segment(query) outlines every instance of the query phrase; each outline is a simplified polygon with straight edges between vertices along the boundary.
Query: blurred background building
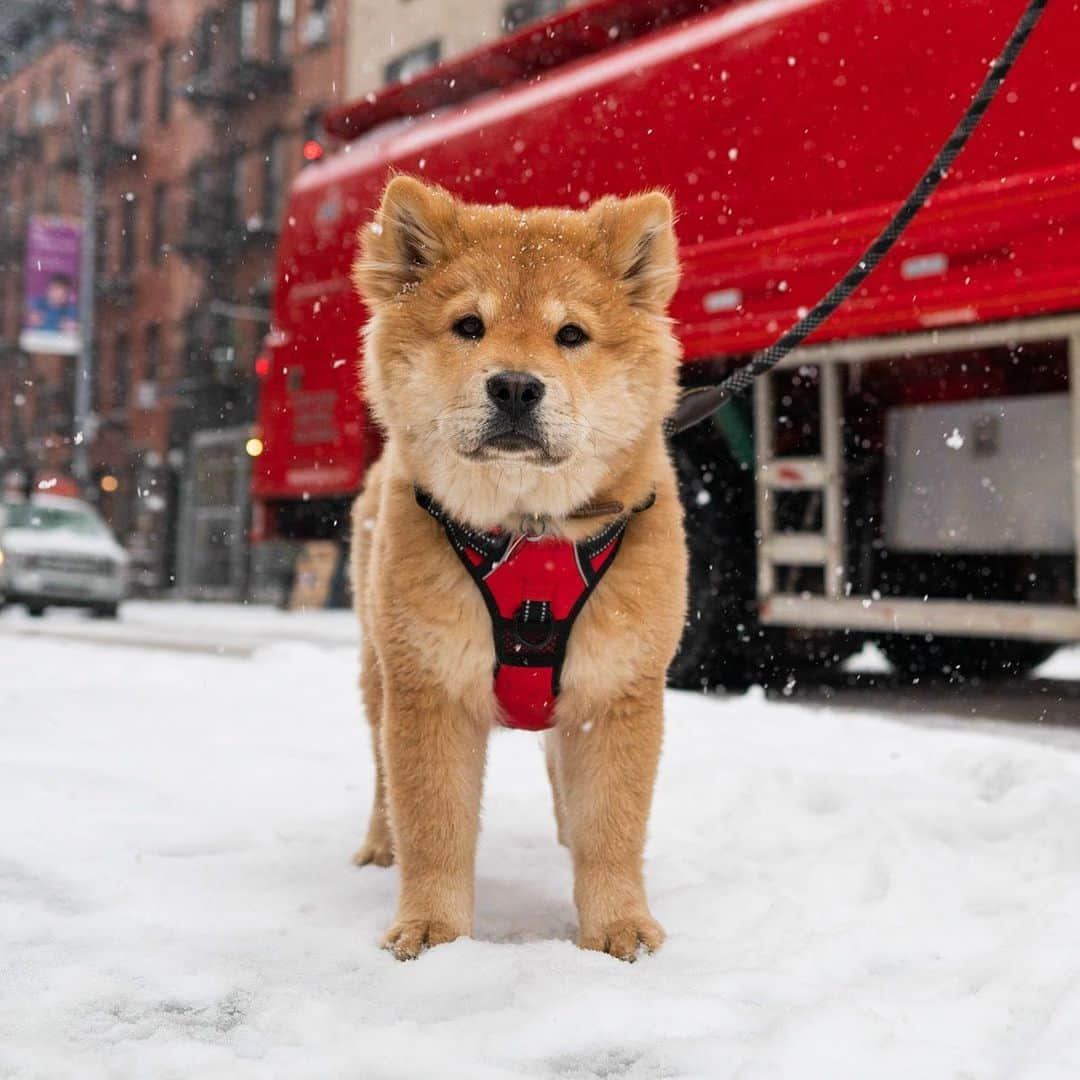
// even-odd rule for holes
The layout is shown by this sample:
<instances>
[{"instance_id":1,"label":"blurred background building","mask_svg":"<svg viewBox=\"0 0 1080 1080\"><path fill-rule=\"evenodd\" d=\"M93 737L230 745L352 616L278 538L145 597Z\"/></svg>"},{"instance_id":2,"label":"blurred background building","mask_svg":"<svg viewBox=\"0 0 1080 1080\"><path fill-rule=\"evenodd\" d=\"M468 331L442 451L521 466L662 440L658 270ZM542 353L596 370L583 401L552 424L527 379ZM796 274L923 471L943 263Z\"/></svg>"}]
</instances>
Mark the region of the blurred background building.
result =
<instances>
[{"instance_id":1,"label":"blurred background building","mask_svg":"<svg viewBox=\"0 0 1080 1080\"><path fill-rule=\"evenodd\" d=\"M345 98L351 100L378 89L382 85L411 77L440 61L451 58L562 9L576 6L581 0L380 0L352 0L349 6L346 59Z\"/></svg>"},{"instance_id":2,"label":"blurred background building","mask_svg":"<svg viewBox=\"0 0 1080 1080\"><path fill-rule=\"evenodd\" d=\"M248 492L247 461L255 401L257 360L269 325L274 257L285 193L296 171L322 154L321 113L333 104L366 94L566 6L558 0L5 0L0 7L0 473L70 488L73 480L96 503L133 556L135 586L148 593L197 584L200 595L242 596L247 586ZM79 223L93 258L83 260L85 356L22 351L19 340L26 304L24 273L30 219L53 216ZM80 420L79 373L85 372L87 416Z\"/></svg>"}]
</instances>

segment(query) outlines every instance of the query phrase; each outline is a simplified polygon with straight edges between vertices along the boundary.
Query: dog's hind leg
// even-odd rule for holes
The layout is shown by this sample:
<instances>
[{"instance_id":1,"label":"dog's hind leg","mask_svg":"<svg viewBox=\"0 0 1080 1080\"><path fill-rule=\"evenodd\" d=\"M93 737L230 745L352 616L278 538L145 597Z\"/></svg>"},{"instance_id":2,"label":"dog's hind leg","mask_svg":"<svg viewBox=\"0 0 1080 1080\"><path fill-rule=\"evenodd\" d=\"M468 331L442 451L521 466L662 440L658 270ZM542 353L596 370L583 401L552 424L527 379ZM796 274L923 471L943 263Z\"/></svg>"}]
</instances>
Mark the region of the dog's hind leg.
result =
<instances>
[{"instance_id":1,"label":"dog's hind leg","mask_svg":"<svg viewBox=\"0 0 1080 1080\"><path fill-rule=\"evenodd\" d=\"M554 739L557 774L565 808L565 818L574 866L574 893L579 915L579 946L606 952L621 959L634 960L640 946L652 952L664 941L664 932L649 911L644 885L643 852L662 735L662 680L648 680L598 713L591 723L561 722Z\"/></svg>"},{"instance_id":2,"label":"dog's hind leg","mask_svg":"<svg viewBox=\"0 0 1080 1080\"><path fill-rule=\"evenodd\" d=\"M570 847L565 819L566 813L558 779L556 764L556 732L548 732L545 737L545 756L547 772L551 786L557 829L557 838L559 843L565 847Z\"/></svg>"},{"instance_id":3,"label":"dog's hind leg","mask_svg":"<svg viewBox=\"0 0 1080 1080\"><path fill-rule=\"evenodd\" d=\"M362 648L361 669L361 692L371 732L375 767L375 795L367 835L363 844L355 853L352 861L359 866L371 864L386 867L393 863L393 840L387 808L385 773L381 743L381 730L383 706L382 679L376 652L366 640Z\"/></svg>"}]
</instances>

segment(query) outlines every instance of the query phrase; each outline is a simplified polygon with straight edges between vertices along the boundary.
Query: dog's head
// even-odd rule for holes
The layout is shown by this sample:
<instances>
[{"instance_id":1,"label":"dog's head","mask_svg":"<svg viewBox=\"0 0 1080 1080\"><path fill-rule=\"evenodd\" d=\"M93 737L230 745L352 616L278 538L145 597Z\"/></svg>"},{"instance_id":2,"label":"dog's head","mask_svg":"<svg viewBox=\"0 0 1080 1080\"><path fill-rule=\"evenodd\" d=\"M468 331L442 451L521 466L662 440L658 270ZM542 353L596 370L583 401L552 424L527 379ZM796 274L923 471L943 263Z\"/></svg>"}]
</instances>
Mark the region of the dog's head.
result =
<instances>
[{"instance_id":1,"label":"dog's head","mask_svg":"<svg viewBox=\"0 0 1080 1080\"><path fill-rule=\"evenodd\" d=\"M653 192L625 199L605 198L583 212L466 204L409 176L391 180L374 221L363 232L353 280L372 313L366 331L364 382L367 398L417 482L431 490L450 510L476 522L516 510L560 515L590 498L625 469L643 440L654 437L676 400L678 349L665 312L679 279L671 206L664 194Z\"/></svg>"}]
</instances>

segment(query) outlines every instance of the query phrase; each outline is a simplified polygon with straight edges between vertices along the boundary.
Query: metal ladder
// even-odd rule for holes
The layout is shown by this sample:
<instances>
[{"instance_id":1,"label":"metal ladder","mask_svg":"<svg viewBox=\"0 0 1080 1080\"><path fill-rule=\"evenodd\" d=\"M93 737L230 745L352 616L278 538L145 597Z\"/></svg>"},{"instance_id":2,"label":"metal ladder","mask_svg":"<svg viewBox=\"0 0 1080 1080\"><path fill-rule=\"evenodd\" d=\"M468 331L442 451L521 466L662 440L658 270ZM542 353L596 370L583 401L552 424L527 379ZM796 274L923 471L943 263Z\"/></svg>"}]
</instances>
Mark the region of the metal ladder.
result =
<instances>
[{"instance_id":1,"label":"metal ladder","mask_svg":"<svg viewBox=\"0 0 1080 1080\"><path fill-rule=\"evenodd\" d=\"M846 595L845 567L842 414L839 364L827 362L818 364L818 414L822 457L775 457L776 416L772 373L760 377L754 386L755 480L758 525L757 590L759 601L777 595L777 568L781 566L823 566L826 598L837 599ZM773 492L785 490L817 491L821 493L823 531L783 533L775 531Z\"/></svg>"}]
</instances>

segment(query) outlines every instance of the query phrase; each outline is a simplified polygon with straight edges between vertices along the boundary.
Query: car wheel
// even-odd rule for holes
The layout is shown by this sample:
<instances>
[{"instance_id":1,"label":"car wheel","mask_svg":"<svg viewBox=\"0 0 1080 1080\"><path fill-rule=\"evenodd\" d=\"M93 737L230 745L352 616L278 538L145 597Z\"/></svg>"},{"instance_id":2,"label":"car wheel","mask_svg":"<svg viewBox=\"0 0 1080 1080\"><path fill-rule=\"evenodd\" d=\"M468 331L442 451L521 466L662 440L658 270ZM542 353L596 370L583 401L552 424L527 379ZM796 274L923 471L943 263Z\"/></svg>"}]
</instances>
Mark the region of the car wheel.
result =
<instances>
[{"instance_id":1,"label":"car wheel","mask_svg":"<svg viewBox=\"0 0 1080 1080\"><path fill-rule=\"evenodd\" d=\"M113 619L118 617L118 604L113 603L111 604L105 604L97 605L93 608L91 613L94 618L106 618Z\"/></svg>"},{"instance_id":2,"label":"car wheel","mask_svg":"<svg viewBox=\"0 0 1080 1080\"><path fill-rule=\"evenodd\" d=\"M35 618L44 616L46 606L38 604L27 604L27 611L30 616Z\"/></svg>"}]
</instances>

